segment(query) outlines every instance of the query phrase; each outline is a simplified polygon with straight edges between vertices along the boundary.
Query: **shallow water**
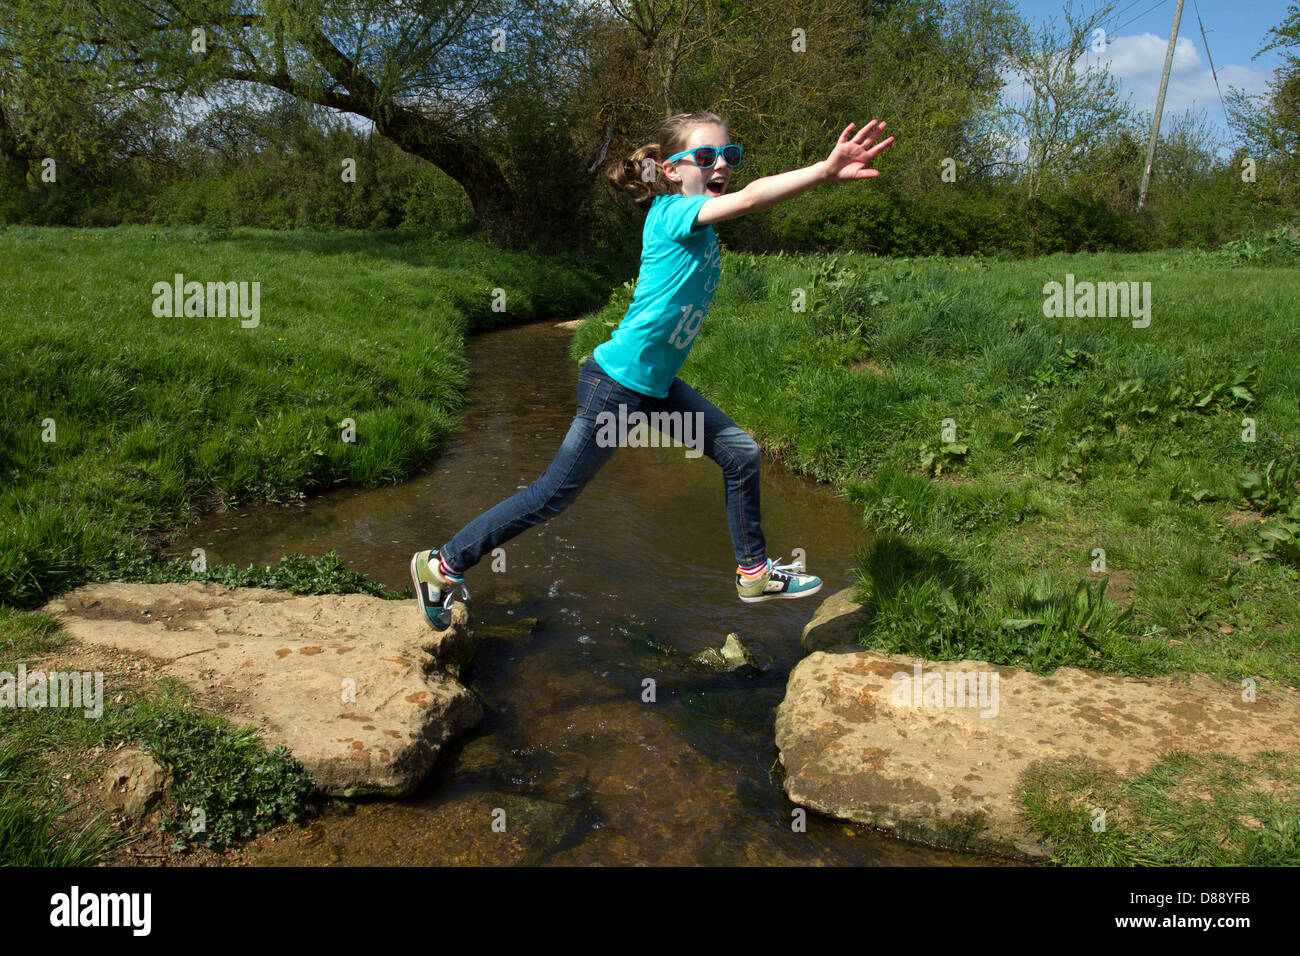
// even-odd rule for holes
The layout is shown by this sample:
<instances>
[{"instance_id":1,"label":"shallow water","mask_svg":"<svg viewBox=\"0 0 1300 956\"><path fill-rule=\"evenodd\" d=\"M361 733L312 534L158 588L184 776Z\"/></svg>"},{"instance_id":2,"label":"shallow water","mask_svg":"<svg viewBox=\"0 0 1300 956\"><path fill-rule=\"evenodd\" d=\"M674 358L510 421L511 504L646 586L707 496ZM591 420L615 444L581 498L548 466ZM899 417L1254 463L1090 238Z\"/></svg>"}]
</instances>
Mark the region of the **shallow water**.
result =
<instances>
[{"instance_id":1,"label":"shallow water","mask_svg":"<svg viewBox=\"0 0 1300 956\"><path fill-rule=\"evenodd\" d=\"M853 551L867 541L859 510L839 499L832 489L764 464L763 527L772 555L789 559L797 546L826 585L812 599L747 605L737 600L720 468L706 457L687 459L680 448L621 448L567 511L505 544L505 572L493 572L489 558L470 571L467 580L480 639L467 681L485 700L485 720L469 737L445 751L431 777L413 798L335 805L306 825L254 840L242 857L257 864L777 864L940 865L994 861L935 850L809 814L805 832L795 832L776 763L772 724L789 672L803 655L798 635L823 598L852 583ZM538 478L557 450L575 413L577 368L566 355L572 331L542 323L481 334L471 341L472 401L457 435L426 472L396 487L333 492L297 506L245 507L209 517L172 541L174 554L204 546L209 563L274 563L284 554L338 552L347 566L395 589L409 589L408 563L414 550L443 545L469 519ZM686 658L719 645L732 630L771 665L760 678L718 676ZM644 679L657 682L656 703L642 702Z\"/></svg>"}]
</instances>

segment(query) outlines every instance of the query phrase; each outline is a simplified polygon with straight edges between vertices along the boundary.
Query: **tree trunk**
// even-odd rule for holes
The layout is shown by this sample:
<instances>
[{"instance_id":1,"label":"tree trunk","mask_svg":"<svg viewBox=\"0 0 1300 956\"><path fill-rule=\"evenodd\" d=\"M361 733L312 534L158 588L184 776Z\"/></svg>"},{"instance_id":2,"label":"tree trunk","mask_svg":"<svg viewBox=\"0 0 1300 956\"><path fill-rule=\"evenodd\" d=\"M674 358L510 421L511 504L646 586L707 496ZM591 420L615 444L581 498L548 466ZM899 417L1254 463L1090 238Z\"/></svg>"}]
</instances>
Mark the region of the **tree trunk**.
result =
<instances>
[{"instance_id":1,"label":"tree trunk","mask_svg":"<svg viewBox=\"0 0 1300 956\"><path fill-rule=\"evenodd\" d=\"M375 131L406 151L435 165L464 188L474 210L477 225L496 242L509 248L525 248L529 235L535 233L535 225L522 222L516 196L494 159L476 144L458 135L439 128L437 122L411 111L400 109L375 117Z\"/></svg>"}]
</instances>

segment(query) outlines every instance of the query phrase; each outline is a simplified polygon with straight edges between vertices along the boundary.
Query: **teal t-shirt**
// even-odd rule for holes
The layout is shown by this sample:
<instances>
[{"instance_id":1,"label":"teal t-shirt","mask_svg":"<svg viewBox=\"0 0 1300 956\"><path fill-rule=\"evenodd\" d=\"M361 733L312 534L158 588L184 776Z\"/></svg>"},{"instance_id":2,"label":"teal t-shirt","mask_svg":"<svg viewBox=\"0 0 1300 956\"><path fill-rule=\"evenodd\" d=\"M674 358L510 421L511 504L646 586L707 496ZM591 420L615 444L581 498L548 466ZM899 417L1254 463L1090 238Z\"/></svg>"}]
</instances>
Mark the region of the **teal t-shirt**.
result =
<instances>
[{"instance_id":1,"label":"teal t-shirt","mask_svg":"<svg viewBox=\"0 0 1300 956\"><path fill-rule=\"evenodd\" d=\"M693 229L696 214L708 197L673 194L654 197L643 230L641 264L633 300L610 340L595 348L593 357L612 379L630 390L661 398L665 396L689 352L720 279L721 249L711 224Z\"/></svg>"}]
</instances>

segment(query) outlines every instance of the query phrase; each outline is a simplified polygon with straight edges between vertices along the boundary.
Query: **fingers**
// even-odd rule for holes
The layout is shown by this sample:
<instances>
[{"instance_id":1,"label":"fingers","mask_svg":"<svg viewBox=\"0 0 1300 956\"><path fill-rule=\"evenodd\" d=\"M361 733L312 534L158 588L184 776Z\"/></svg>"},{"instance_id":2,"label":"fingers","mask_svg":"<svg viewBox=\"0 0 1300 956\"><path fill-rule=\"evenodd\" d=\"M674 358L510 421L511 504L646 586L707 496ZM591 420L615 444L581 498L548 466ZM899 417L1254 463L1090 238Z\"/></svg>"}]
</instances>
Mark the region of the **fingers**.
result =
<instances>
[{"instance_id":1,"label":"fingers","mask_svg":"<svg viewBox=\"0 0 1300 956\"><path fill-rule=\"evenodd\" d=\"M854 139L856 143L861 144L873 138L883 131L886 124L884 121L878 121L873 119L860 129Z\"/></svg>"},{"instance_id":2,"label":"fingers","mask_svg":"<svg viewBox=\"0 0 1300 956\"><path fill-rule=\"evenodd\" d=\"M872 158L875 156L894 141L895 137L892 136L887 139L880 142L875 145L867 151L868 158Z\"/></svg>"},{"instance_id":3,"label":"fingers","mask_svg":"<svg viewBox=\"0 0 1300 956\"><path fill-rule=\"evenodd\" d=\"M886 121L878 121L874 119L863 126L852 137L851 142L857 145L862 145L871 141L883 131L887 125ZM850 142L849 133L856 124L851 121L841 133L838 141L839 145Z\"/></svg>"}]
</instances>

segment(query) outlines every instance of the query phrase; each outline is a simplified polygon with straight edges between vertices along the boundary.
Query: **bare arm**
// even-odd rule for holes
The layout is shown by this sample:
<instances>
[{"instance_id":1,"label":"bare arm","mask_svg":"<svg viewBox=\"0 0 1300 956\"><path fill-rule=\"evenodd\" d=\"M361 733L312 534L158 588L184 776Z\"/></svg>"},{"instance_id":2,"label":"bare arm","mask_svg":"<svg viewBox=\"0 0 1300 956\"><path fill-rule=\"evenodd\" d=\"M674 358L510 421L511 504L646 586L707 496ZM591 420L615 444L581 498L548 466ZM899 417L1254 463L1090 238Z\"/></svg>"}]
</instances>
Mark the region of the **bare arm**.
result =
<instances>
[{"instance_id":1,"label":"bare arm","mask_svg":"<svg viewBox=\"0 0 1300 956\"><path fill-rule=\"evenodd\" d=\"M871 120L850 139L849 132L855 124L849 123L827 160L800 169L757 179L733 194L709 198L700 206L695 221L696 225L702 226L761 211L822 183L833 182L846 182L879 176L879 171L869 166L872 159L895 140L892 136L874 146L870 145L883 130L887 123Z\"/></svg>"},{"instance_id":2,"label":"bare arm","mask_svg":"<svg viewBox=\"0 0 1300 956\"><path fill-rule=\"evenodd\" d=\"M823 162L819 162L807 167L758 179L753 181L735 193L707 199L698 210L695 222L701 226L764 210L780 202L804 192L820 184L830 181Z\"/></svg>"}]
</instances>

